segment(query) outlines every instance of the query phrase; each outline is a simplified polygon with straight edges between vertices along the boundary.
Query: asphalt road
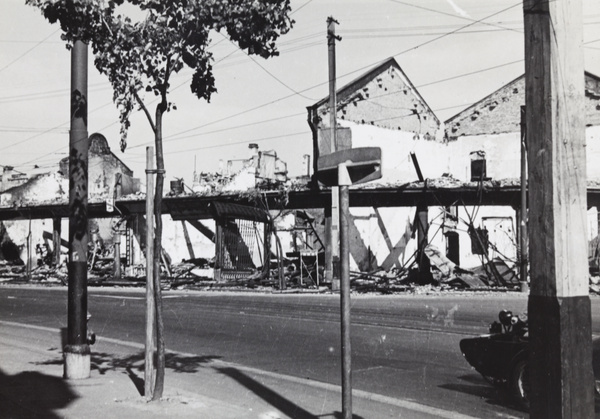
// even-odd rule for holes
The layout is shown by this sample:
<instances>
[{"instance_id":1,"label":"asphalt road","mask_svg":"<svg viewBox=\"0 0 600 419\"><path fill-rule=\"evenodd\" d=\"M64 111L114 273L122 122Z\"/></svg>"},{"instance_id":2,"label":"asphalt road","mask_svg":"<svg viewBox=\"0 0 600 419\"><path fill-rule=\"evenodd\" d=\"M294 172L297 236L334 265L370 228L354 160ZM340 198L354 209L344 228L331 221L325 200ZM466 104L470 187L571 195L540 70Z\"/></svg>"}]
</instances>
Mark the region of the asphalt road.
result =
<instances>
[{"instance_id":1,"label":"asphalt road","mask_svg":"<svg viewBox=\"0 0 600 419\"><path fill-rule=\"evenodd\" d=\"M526 413L503 392L490 386L469 366L460 353L458 343L464 337L485 333L490 322L496 319L499 310L506 308L518 313L526 311L527 298L518 294L487 294L483 295L391 296L352 295L352 346L353 388L394 398L413 401L424 405L477 417L527 417ZM218 359L268 371L334 384L340 384L340 334L339 295L293 295L168 291L163 297L167 349ZM89 288L88 304L92 317L89 325L99 336L131 342L143 343L145 339L145 298L143 290L126 290ZM66 328L66 288L18 288L0 287L0 319L55 328ZM592 298L594 334L600 333L600 299Z\"/></svg>"}]
</instances>

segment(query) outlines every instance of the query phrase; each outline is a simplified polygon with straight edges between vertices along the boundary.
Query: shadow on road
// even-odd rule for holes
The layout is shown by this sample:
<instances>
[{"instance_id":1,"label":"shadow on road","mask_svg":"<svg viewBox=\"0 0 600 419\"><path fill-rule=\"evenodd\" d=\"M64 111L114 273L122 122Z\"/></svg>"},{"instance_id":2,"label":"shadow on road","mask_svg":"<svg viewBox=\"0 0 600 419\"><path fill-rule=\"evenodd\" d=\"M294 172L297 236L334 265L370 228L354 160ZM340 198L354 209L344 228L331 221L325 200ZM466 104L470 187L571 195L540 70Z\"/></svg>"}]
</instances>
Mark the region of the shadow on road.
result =
<instances>
[{"instance_id":1,"label":"shadow on road","mask_svg":"<svg viewBox=\"0 0 600 419\"><path fill-rule=\"evenodd\" d=\"M509 393L507 389L495 386L490 383L478 374L471 374L458 377L462 382L461 383L443 384L438 387L474 396L485 400L487 404L508 408L523 413L527 413L527 409L516 401Z\"/></svg>"},{"instance_id":2,"label":"shadow on road","mask_svg":"<svg viewBox=\"0 0 600 419\"><path fill-rule=\"evenodd\" d=\"M71 389L67 381L61 378L47 375L37 372L28 371L10 376L0 370L0 398L2 406L0 416L18 419L38 417L51 419L63 417L53 412L67 406L78 397Z\"/></svg>"},{"instance_id":3,"label":"shadow on road","mask_svg":"<svg viewBox=\"0 0 600 419\"><path fill-rule=\"evenodd\" d=\"M518 402L509 393L509 389L502 387L496 387L484 379L478 374L468 374L458 378L466 383L454 384L447 384L441 385L438 387L450 390L455 391L485 399L488 404L500 406L514 410L523 413L528 413L528 409ZM600 411L600 397L596 393L595 400L595 411L597 415Z\"/></svg>"},{"instance_id":4,"label":"shadow on road","mask_svg":"<svg viewBox=\"0 0 600 419\"><path fill-rule=\"evenodd\" d=\"M235 368L216 368L217 371L233 379L245 387L277 409L289 417L292 417L298 419L317 419L318 417L305 410L291 401L267 387Z\"/></svg>"},{"instance_id":5,"label":"shadow on road","mask_svg":"<svg viewBox=\"0 0 600 419\"><path fill-rule=\"evenodd\" d=\"M485 380L478 374L469 374L458 378L464 382L468 382L470 384L458 383L440 385L440 388L456 391L486 399L486 403L502 406L522 412L527 413L528 409L519 404L511 395L506 387L501 387L495 386ZM600 413L600 392L598 392L600 381L600 338L594 338L592 341L592 362L593 374L596 381L596 392L594 402L596 413Z\"/></svg>"},{"instance_id":6,"label":"shadow on road","mask_svg":"<svg viewBox=\"0 0 600 419\"><path fill-rule=\"evenodd\" d=\"M311 413L252 378L236 368L227 367L225 368L216 368L217 371L233 379L264 400L284 414L295 419L316 419L326 417L342 418L342 412L335 412L331 415L315 415ZM363 419L361 416L353 415L353 419Z\"/></svg>"}]
</instances>

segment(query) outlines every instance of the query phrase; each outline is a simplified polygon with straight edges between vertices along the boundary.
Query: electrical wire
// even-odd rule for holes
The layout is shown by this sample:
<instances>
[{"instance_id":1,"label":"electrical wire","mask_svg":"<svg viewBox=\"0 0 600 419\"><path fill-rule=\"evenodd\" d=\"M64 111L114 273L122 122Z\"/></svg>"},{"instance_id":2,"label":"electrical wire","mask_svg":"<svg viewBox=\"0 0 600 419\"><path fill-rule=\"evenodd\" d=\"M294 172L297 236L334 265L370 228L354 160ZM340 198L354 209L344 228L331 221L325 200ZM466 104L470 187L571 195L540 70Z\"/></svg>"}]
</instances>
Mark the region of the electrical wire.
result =
<instances>
[{"instance_id":1,"label":"electrical wire","mask_svg":"<svg viewBox=\"0 0 600 419\"><path fill-rule=\"evenodd\" d=\"M265 123L277 121L293 117L304 115L306 113L302 112L268 119L249 123L241 124L236 126L205 132L200 133L187 136L179 137L175 138L171 138L163 140L163 143L181 140L189 138L217 133L231 130L235 129L244 128L250 126L259 125ZM145 146L148 142L143 144L137 145L129 147L129 149L133 149Z\"/></svg>"},{"instance_id":2,"label":"electrical wire","mask_svg":"<svg viewBox=\"0 0 600 419\"><path fill-rule=\"evenodd\" d=\"M60 30L58 29L57 29L41 41L37 42L34 46L27 50L22 54L12 61L7 64L1 68L0 67L0 72L1 72L5 70L17 62L46 41L53 36Z\"/></svg>"},{"instance_id":3,"label":"electrical wire","mask_svg":"<svg viewBox=\"0 0 600 419\"><path fill-rule=\"evenodd\" d=\"M193 148L187 148L183 150L179 150L167 152L163 152L170 155L175 154L188 153L192 151L211 149L230 146L244 144L260 142L275 139L280 139L302 135L306 135L308 131L307 129L306 131L302 131L293 133L289 133L281 135L277 135L268 137L263 137L240 141L230 143L211 145Z\"/></svg>"},{"instance_id":4,"label":"electrical wire","mask_svg":"<svg viewBox=\"0 0 600 419\"><path fill-rule=\"evenodd\" d=\"M293 15L305 7L313 1L314 0L308 0L307 2L300 6L296 9L291 12L290 15Z\"/></svg>"},{"instance_id":5,"label":"electrical wire","mask_svg":"<svg viewBox=\"0 0 600 419\"><path fill-rule=\"evenodd\" d=\"M490 18L505 12L522 4L520 2L503 9L490 15L478 20L472 20L472 22L459 28L410 48L399 52L392 56L398 56L417 49L421 47L432 43L445 37L484 21ZM170 137L178 136L182 134L197 130L205 127L211 125L251 112L292 97L296 95L296 92L292 95L289 95L237 113L230 115L226 117L191 128L171 135ZM382 60L354 70L338 77L339 78L348 76L367 69L384 62L384 60ZM329 83L326 81L297 92L302 93Z\"/></svg>"},{"instance_id":6,"label":"electrical wire","mask_svg":"<svg viewBox=\"0 0 600 419\"><path fill-rule=\"evenodd\" d=\"M444 12L440 10L437 10L398 0L388 0L391 2L423 10L464 20L470 21L474 24L480 23L484 25L493 26L504 29L509 30L519 31L501 26L498 24L483 21L495 15L489 16L481 20L476 20L469 17L453 13ZM520 1L518 4L519 5L523 4ZM516 7L514 6L508 9ZM504 11L499 12L501 13Z\"/></svg>"},{"instance_id":7,"label":"electrical wire","mask_svg":"<svg viewBox=\"0 0 600 419\"><path fill-rule=\"evenodd\" d=\"M425 36L433 36L444 35L446 32L425 32L421 33L395 34L394 33L382 34L358 35L343 35L344 39L370 39L393 38L418 37ZM469 35L483 33L502 32L507 30L504 29L483 29L479 30L474 30L458 32L451 35Z\"/></svg>"},{"instance_id":8,"label":"electrical wire","mask_svg":"<svg viewBox=\"0 0 600 419\"><path fill-rule=\"evenodd\" d=\"M312 98L308 97L297 91L284 82L268 70L253 57L245 51L238 47L238 49L254 62L258 66L264 71L272 78L292 92L297 95L309 100L317 100ZM232 40L229 39L230 42L237 47Z\"/></svg>"},{"instance_id":9,"label":"electrical wire","mask_svg":"<svg viewBox=\"0 0 600 419\"><path fill-rule=\"evenodd\" d=\"M190 129L174 134L168 137L174 137L214 124L239 116L284 100L288 98L323 85L329 82L324 82L299 91L293 90L295 92L291 95L288 95L283 97L237 113ZM472 22L455 30L449 32L411 48L402 51L393 55L395 56L403 54L429 44L450 35L458 32L499 14L511 9L520 4L521 3L508 7L479 20L472 20ZM373 65L362 67L351 72L344 74L342 77L353 74L372 66ZM40 135L36 135L26 140L27 141L37 137ZM11 146L0 148L0 151L9 147L11 147L16 144L11 145ZM396 0L390 0L399 3L403 3ZM256 140L261 141L268 139L267 138ZM299 135L297 133L289 135ZM182 85L188 82L186 80ZM245 144L248 141L244 141ZM457 78L458 76L453 77ZM176 87L182 86L180 85Z\"/></svg>"}]
</instances>

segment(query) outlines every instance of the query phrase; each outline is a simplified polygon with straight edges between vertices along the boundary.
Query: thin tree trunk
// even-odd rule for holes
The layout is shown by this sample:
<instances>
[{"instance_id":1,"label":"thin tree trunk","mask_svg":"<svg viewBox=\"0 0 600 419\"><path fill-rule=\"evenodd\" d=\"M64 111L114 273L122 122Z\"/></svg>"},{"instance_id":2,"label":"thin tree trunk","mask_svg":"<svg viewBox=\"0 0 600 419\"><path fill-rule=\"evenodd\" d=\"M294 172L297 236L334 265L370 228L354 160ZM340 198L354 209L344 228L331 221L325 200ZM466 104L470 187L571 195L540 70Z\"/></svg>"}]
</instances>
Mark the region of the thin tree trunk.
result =
<instances>
[{"instance_id":1,"label":"thin tree trunk","mask_svg":"<svg viewBox=\"0 0 600 419\"><path fill-rule=\"evenodd\" d=\"M155 192L155 224L154 255L153 259L154 267L154 272L156 319L157 358L156 363L156 380L152 400L159 400L162 396L164 387L165 367L165 354L164 327L162 311L162 299L160 281L160 265L162 249L162 201L164 178L164 162L162 142L162 118L166 108L164 99L163 102L157 106L156 113L156 127L155 134L156 156L157 172Z\"/></svg>"}]
</instances>

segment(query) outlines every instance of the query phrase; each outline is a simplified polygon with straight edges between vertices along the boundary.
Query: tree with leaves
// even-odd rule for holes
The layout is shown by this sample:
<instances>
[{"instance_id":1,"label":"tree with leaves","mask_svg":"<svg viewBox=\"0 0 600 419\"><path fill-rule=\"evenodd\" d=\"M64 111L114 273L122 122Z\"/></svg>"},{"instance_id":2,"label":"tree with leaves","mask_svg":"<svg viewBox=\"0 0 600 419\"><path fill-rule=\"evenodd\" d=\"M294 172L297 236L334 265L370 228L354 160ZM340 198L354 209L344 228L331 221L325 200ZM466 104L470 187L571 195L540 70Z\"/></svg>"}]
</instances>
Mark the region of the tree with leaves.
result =
<instances>
[{"instance_id":1,"label":"tree with leaves","mask_svg":"<svg viewBox=\"0 0 600 419\"><path fill-rule=\"evenodd\" d=\"M211 32L225 32L230 39L248 53L267 58L278 55L275 42L279 36L288 32L294 23L290 16L290 0L36 0L26 0L27 4L38 7L51 24L59 21L68 49L78 40L90 45L95 56L94 63L96 68L108 77L113 89L113 99L120 113L122 151L126 149L130 115L138 108L146 115L155 139L157 173L155 191L155 228L153 261L154 267L157 343L156 378L152 400L160 399L163 393L165 360L160 281L160 264L162 233L161 210L165 172L162 139L164 113L177 109L169 99L170 79L186 66L194 70L190 85L193 94L208 101L216 90L212 68L213 56L209 49ZM137 21L121 14L123 3L138 7L145 17ZM148 94L159 99L153 115L145 100Z\"/></svg>"}]
</instances>

